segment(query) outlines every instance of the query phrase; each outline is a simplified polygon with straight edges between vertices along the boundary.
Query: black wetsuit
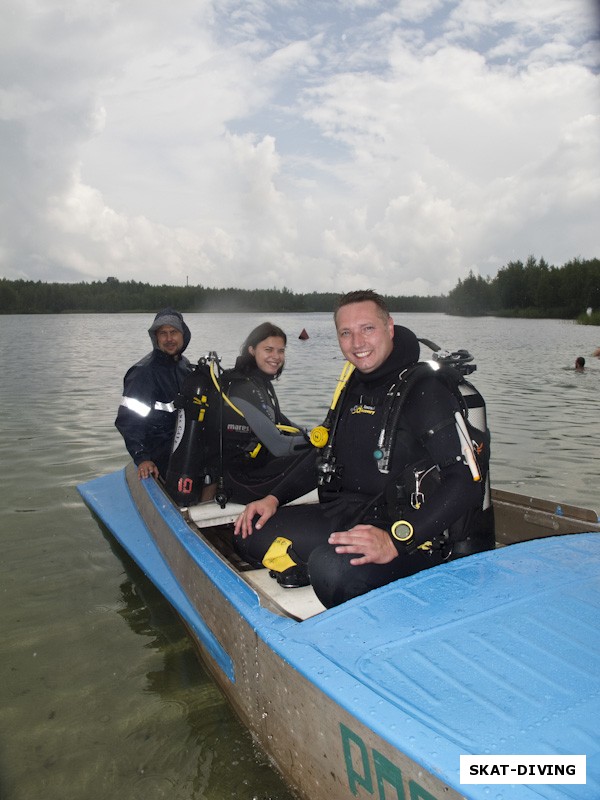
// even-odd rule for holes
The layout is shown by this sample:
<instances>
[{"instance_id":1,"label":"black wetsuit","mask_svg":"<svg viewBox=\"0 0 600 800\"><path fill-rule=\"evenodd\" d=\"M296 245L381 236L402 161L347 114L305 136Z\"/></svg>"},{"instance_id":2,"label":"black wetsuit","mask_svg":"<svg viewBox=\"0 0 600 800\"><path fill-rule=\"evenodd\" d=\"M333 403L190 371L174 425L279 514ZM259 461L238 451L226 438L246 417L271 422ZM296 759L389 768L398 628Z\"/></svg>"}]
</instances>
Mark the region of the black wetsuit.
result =
<instances>
[{"instance_id":1,"label":"black wetsuit","mask_svg":"<svg viewBox=\"0 0 600 800\"><path fill-rule=\"evenodd\" d=\"M311 582L318 597L328 607L451 558L494 547L493 518L482 510L484 486L473 480L470 470L463 462L454 417L458 404L451 392L434 376L424 378L416 384L403 405L393 446L389 474L380 473L378 466L379 437L386 415L388 390L400 372L418 360L419 347L416 337L407 329L396 325L393 352L383 365L369 375L355 372L341 398L342 405L334 435L333 452L338 473L320 488L321 504L311 507L292 506L280 508L261 530L238 542L238 548L251 563L259 563L275 538L279 536L292 540L294 561L308 564ZM400 517L415 526L410 548L393 538L399 555L388 564L349 565L350 556L337 554L327 542L330 532L346 530L359 523L370 524L390 532L393 524ZM423 487L425 500L417 511L407 502L398 507L395 484L402 483L410 491L414 476L413 464L420 470L434 467ZM271 492L283 503L294 498L294 491L290 481L285 480ZM434 546L426 551L415 546L431 540ZM444 531L450 531L451 542L441 545L447 537Z\"/></svg>"},{"instance_id":2,"label":"black wetsuit","mask_svg":"<svg viewBox=\"0 0 600 800\"><path fill-rule=\"evenodd\" d=\"M176 356L172 356L158 349L155 332L148 332L155 349L130 368L125 375L122 401L115 422L117 428L123 437L128 451L136 465L147 460L154 461L162 477L166 475L177 416L173 403L181 389L186 376L191 370L190 361L180 354L186 349L191 337L190 331L182 320L184 343L181 353ZM179 316L170 309L166 309L167 314ZM161 322L158 314L154 322Z\"/></svg>"},{"instance_id":3,"label":"black wetsuit","mask_svg":"<svg viewBox=\"0 0 600 800\"><path fill-rule=\"evenodd\" d=\"M304 433L282 413L273 385L273 378L256 368L247 373L235 369L224 372L221 381L225 393L234 406L242 412L243 417L226 402L223 407L223 438L224 480L226 492L230 500L241 503L247 503L269 494L274 486L297 470L302 462L308 460L310 465L306 471L314 484L314 451ZM297 429L296 433L279 430L277 424Z\"/></svg>"}]
</instances>

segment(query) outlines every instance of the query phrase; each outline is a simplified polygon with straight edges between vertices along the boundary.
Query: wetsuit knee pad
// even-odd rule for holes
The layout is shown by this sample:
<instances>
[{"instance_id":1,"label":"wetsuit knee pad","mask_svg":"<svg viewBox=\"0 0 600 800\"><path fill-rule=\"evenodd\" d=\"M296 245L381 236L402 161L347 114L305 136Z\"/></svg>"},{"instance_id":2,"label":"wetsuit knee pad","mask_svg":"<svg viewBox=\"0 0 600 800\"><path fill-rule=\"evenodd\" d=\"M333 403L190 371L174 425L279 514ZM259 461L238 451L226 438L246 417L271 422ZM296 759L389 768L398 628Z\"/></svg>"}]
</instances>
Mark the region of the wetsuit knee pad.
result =
<instances>
[{"instance_id":1,"label":"wetsuit knee pad","mask_svg":"<svg viewBox=\"0 0 600 800\"><path fill-rule=\"evenodd\" d=\"M355 556L336 553L334 548L328 544L316 548L311 554L308 561L308 569L312 586L320 602L327 608L336 606L354 597L364 594L372 588L364 569L351 565L349 560Z\"/></svg>"}]
</instances>

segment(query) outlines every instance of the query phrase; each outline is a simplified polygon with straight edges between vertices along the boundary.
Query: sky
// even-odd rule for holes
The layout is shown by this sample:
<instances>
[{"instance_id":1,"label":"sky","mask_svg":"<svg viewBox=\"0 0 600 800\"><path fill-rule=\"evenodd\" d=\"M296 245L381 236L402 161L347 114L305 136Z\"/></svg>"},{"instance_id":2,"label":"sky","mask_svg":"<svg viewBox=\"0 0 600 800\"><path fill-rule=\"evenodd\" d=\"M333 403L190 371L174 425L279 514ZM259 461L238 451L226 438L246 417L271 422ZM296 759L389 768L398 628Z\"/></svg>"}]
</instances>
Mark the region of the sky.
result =
<instances>
[{"instance_id":1,"label":"sky","mask_svg":"<svg viewBox=\"0 0 600 800\"><path fill-rule=\"evenodd\" d=\"M154 284L286 289L296 292L342 292L367 287L391 295L444 295L470 273L491 277L505 264L533 256L557 267L575 258L600 258L600 17L595 0L98 0L3 0L0 12L0 278L66 282L104 281L108 276Z\"/></svg>"}]
</instances>

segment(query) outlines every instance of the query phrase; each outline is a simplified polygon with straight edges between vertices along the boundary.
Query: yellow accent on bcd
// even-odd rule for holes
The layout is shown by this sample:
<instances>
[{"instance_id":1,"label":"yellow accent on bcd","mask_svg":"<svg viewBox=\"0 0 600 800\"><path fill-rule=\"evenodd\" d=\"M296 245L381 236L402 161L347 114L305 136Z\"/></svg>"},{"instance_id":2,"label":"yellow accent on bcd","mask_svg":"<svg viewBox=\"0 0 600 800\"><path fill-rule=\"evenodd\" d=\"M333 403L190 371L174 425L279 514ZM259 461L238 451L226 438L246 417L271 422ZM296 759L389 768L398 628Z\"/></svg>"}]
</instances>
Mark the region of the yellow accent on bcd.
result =
<instances>
[{"instance_id":1,"label":"yellow accent on bcd","mask_svg":"<svg viewBox=\"0 0 600 800\"><path fill-rule=\"evenodd\" d=\"M405 520L398 520L391 525L391 532L393 537L402 542L408 542L413 537L414 531L412 524Z\"/></svg>"}]
</instances>

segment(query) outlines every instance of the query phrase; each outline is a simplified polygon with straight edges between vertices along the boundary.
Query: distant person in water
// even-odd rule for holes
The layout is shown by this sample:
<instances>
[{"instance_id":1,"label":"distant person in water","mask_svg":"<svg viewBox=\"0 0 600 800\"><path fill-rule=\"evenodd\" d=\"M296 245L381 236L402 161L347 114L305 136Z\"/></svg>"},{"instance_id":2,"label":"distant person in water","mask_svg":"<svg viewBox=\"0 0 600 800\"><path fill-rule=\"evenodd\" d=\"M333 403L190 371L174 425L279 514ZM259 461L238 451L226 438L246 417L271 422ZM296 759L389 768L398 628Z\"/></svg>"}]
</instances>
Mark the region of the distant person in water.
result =
<instances>
[{"instance_id":1,"label":"distant person in water","mask_svg":"<svg viewBox=\"0 0 600 800\"><path fill-rule=\"evenodd\" d=\"M285 366L287 337L283 330L270 322L264 322L252 330L243 343L234 368L224 372L220 382L226 398L223 408L222 432L223 436L224 478L225 490L231 500L246 504L267 495L273 486L293 469L298 481L307 480L307 492L314 487L314 451L302 429L282 414L274 386ZM301 463L308 459L307 467Z\"/></svg>"},{"instance_id":2,"label":"distant person in water","mask_svg":"<svg viewBox=\"0 0 600 800\"><path fill-rule=\"evenodd\" d=\"M576 358L575 365L575 371L580 372L584 372L585 370L585 358L580 356Z\"/></svg>"},{"instance_id":3,"label":"distant person in water","mask_svg":"<svg viewBox=\"0 0 600 800\"><path fill-rule=\"evenodd\" d=\"M190 362L182 354L190 342L191 334L180 313L171 308L166 308L158 312L148 331L154 349L129 369L125 375L123 394L115 424L125 441L127 449L138 469L139 478L166 476L177 415L173 403L182 387L185 377L191 370Z\"/></svg>"},{"instance_id":4,"label":"distant person in water","mask_svg":"<svg viewBox=\"0 0 600 800\"><path fill-rule=\"evenodd\" d=\"M595 357L600 357L600 347L599 347L595 349L592 355Z\"/></svg>"}]
</instances>

